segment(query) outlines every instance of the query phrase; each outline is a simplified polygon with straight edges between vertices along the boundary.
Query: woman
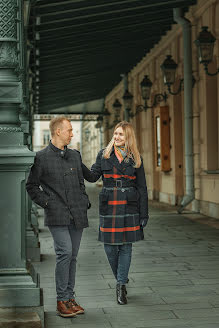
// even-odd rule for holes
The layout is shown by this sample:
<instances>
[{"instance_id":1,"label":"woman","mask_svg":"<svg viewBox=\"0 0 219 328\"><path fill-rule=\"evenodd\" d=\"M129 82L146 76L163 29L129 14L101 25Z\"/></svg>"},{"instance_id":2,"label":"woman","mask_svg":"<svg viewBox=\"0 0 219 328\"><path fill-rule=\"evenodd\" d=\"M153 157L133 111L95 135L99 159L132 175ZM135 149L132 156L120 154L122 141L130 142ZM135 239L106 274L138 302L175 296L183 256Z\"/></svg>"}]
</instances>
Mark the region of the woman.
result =
<instances>
[{"instance_id":1,"label":"woman","mask_svg":"<svg viewBox=\"0 0 219 328\"><path fill-rule=\"evenodd\" d=\"M100 217L99 236L99 240L103 242L106 254L114 275L117 281L116 291L117 295L117 302L120 304L127 304L126 292L126 284L128 281L128 274L131 261L132 243L144 239L143 228L146 226L148 218L148 197L143 163L137 148L136 139L132 125L126 121L122 121L116 125L112 139L104 150L100 151L97 156L96 163L92 165L91 172L86 166L82 165L84 177L88 182L96 182L102 175L103 183L103 188L99 195L99 211Z\"/></svg>"}]
</instances>

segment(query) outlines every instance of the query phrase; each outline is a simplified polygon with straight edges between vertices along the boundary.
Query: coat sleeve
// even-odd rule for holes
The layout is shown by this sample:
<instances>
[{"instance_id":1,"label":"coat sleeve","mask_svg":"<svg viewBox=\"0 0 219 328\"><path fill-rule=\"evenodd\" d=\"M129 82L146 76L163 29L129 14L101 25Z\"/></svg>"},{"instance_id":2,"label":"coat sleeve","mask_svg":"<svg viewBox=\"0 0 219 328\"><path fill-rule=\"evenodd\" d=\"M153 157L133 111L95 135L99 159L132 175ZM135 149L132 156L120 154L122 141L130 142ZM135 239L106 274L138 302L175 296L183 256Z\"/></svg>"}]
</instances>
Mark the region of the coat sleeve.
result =
<instances>
[{"instance_id":1,"label":"coat sleeve","mask_svg":"<svg viewBox=\"0 0 219 328\"><path fill-rule=\"evenodd\" d=\"M46 207L49 199L49 196L44 192L40 186L40 178L42 174L42 164L41 164L39 156L36 154L35 160L30 172L26 185L26 189L30 197L35 203L44 208Z\"/></svg>"},{"instance_id":2,"label":"coat sleeve","mask_svg":"<svg viewBox=\"0 0 219 328\"><path fill-rule=\"evenodd\" d=\"M148 197L146 181L143 163L143 159L140 167L136 169L136 179L137 189L140 197L139 201L140 207L140 219L146 219L146 221L147 221L149 217L148 212Z\"/></svg>"},{"instance_id":3,"label":"coat sleeve","mask_svg":"<svg viewBox=\"0 0 219 328\"><path fill-rule=\"evenodd\" d=\"M82 162L82 167L84 179L88 181L89 182L96 182L101 176L102 175L101 166L102 150L98 153L96 160L96 161L92 166L90 171Z\"/></svg>"},{"instance_id":4,"label":"coat sleeve","mask_svg":"<svg viewBox=\"0 0 219 328\"><path fill-rule=\"evenodd\" d=\"M84 193L86 194L85 186L84 182L83 171L83 165L81 155L79 151L77 149L76 151L79 156L80 164L81 164L81 168L78 172L78 176L80 187L80 188L83 192Z\"/></svg>"}]
</instances>

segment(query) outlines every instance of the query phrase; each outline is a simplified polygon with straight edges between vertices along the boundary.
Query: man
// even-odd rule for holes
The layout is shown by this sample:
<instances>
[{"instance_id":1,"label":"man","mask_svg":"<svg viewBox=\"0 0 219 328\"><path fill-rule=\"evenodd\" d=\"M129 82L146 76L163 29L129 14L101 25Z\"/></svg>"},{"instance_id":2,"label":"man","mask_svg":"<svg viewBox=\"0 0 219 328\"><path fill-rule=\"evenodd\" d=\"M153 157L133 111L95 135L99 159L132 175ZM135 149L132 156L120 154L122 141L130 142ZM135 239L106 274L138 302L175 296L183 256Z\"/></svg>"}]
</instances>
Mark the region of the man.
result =
<instances>
[{"instance_id":1,"label":"man","mask_svg":"<svg viewBox=\"0 0 219 328\"><path fill-rule=\"evenodd\" d=\"M50 129L52 138L49 145L42 150L36 153L35 161L30 173L26 186L27 191L34 202L44 208L45 212L45 225L48 226L53 238L56 255L56 268L55 272L57 299L57 313L63 317L72 317L78 314L84 313L84 309L76 303L74 291L76 267L76 260L82 235L83 229L88 227L87 211L89 200L86 193L81 165L81 157L78 151L66 148L73 136L72 127L70 121L64 117L56 117L50 121Z\"/></svg>"}]
</instances>

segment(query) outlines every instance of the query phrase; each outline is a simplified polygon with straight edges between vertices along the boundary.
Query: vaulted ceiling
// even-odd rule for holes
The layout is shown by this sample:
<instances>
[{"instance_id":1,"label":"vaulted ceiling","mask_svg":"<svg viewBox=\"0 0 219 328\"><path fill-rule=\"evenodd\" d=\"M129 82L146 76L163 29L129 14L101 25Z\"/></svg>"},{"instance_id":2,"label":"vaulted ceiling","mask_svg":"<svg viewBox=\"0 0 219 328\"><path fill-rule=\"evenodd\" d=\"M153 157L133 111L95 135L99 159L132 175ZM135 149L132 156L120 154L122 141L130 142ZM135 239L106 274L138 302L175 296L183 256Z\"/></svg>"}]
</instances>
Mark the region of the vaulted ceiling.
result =
<instances>
[{"instance_id":1,"label":"vaulted ceiling","mask_svg":"<svg viewBox=\"0 0 219 328\"><path fill-rule=\"evenodd\" d=\"M173 23L173 8L182 8L186 11L189 7L197 2L193 0L72 0L35 0L31 8L29 39L33 38L37 50L31 58L32 64L39 73L39 113L65 112L66 106L89 102L93 100L103 99L107 94L121 79L121 73L127 73L140 61L171 27ZM74 106L69 109L72 113L83 113L84 106ZM91 105L93 113L101 111L102 101L101 105L95 109ZM87 106L87 112L89 112L89 106Z\"/></svg>"}]
</instances>

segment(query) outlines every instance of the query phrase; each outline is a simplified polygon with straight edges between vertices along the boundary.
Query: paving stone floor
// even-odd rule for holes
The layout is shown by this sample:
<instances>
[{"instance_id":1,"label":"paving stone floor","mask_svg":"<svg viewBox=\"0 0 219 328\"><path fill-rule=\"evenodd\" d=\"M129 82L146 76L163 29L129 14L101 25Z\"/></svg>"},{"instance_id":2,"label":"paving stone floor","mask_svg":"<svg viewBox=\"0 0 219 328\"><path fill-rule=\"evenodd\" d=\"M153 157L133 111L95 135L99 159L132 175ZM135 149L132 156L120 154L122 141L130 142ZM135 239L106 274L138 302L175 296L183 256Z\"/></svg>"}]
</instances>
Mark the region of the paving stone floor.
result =
<instances>
[{"instance_id":1,"label":"paving stone floor","mask_svg":"<svg viewBox=\"0 0 219 328\"><path fill-rule=\"evenodd\" d=\"M187 212L179 216L175 208L165 205L159 206L155 203L150 204L150 219L145 231L145 240L134 244L132 262L129 275L128 294L128 304L123 306L117 304L115 300L115 282L106 259L102 243L97 241L98 221L98 195L100 188L90 184L86 187L93 207L89 211L89 221L90 227L84 231L78 258L76 284L77 301L86 308L86 313L73 318L61 318L55 314L56 301L54 275L55 259L52 239L48 230L43 225L43 216L39 221L41 229L40 236L42 262L34 264L40 274L41 284L44 294L45 328L120 328L124 327L141 328L219 328L219 229L198 222L204 220L204 216ZM210 218L205 219L211 222Z\"/></svg>"}]
</instances>

